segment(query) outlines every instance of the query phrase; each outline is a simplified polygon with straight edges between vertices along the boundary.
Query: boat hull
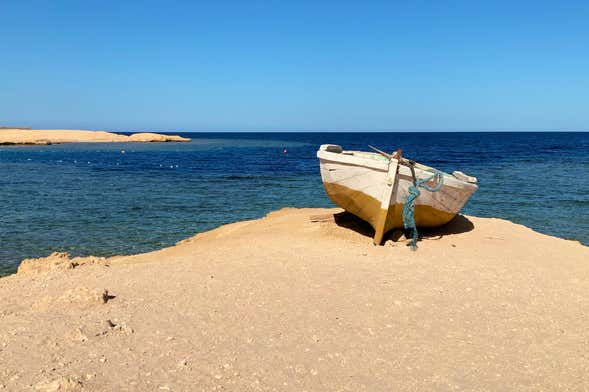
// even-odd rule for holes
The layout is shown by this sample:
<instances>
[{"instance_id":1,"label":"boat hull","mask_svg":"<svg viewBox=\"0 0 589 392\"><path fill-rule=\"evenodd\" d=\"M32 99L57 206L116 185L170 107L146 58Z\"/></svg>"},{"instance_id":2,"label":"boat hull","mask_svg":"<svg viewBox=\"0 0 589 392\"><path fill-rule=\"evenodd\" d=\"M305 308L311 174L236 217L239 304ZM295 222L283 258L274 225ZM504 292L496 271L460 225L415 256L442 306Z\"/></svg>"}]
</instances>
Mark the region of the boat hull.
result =
<instances>
[{"instance_id":1,"label":"boat hull","mask_svg":"<svg viewBox=\"0 0 589 392\"><path fill-rule=\"evenodd\" d=\"M404 205L414 180L410 168L402 165L395 167L395 173L390 172L391 161L382 158L376 154L361 152L344 152L332 145L325 145L318 151L322 180L327 194L334 203L371 224L380 238L389 230L404 227L402 215ZM444 173L444 184L438 192L430 192L423 189L415 202L414 216L417 227L434 227L441 226L452 220L477 188L475 184L464 181ZM416 177L422 179L431 178L432 172L426 166L418 165L415 170ZM386 187L392 187L390 194L390 200L385 200L387 196Z\"/></svg>"}]
</instances>

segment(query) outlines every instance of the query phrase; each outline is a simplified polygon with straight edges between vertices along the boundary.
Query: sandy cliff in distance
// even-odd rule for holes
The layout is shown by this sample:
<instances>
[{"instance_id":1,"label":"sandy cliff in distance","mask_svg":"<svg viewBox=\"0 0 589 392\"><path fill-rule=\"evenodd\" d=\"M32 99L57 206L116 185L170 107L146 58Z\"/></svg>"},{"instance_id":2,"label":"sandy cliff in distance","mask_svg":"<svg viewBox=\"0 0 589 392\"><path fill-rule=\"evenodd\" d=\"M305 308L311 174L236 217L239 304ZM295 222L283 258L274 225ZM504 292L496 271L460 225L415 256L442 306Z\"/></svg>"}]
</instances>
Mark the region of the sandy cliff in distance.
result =
<instances>
[{"instance_id":1,"label":"sandy cliff in distance","mask_svg":"<svg viewBox=\"0 0 589 392\"><path fill-rule=\"evenodd\" d=\"M36 130L14 129L0 129L0 145L25 144L49 144L68 143L91 142L187 142L191 139L173 135L167 135L152 133L137 133L130 136L102 131L70 130Z\"/></svg>"},{"instance_id":2,"label":"sandy cliff in distance","mask_svg":"<svg viewBox=\"0 0 589 392\"><path fill-rule=\"evenodd\" d=\"M460 217L441 230L429 232L414 253L402 241L375 248L368 228L337 210L285 209L258 220L234 223L196 236L167 249L139 255L108 258L70 258L64 254L24 262L18 274L0 280L0 390L79 391L201 391L487 391L587 390L589 386L589 263L589 249L576 242L546 236L504 220ZM313 223L309 216L323 215Z\"/></svg>"}]
</instances>

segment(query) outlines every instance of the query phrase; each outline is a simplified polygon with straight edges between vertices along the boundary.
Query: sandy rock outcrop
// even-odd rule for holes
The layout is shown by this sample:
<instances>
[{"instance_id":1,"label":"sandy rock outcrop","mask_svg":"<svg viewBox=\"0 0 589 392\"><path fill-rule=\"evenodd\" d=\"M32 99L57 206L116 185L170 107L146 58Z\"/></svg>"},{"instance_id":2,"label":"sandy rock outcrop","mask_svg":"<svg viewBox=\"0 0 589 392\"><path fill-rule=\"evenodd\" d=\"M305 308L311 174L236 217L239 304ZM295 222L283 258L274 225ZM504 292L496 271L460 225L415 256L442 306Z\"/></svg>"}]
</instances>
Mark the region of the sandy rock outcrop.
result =
<instances>
[{"instance_id":1,"label":"sandy rock outcrop","mask_svg":"<svg viewBox=\"0 0 589 392\"><path fill-rule=\"evenodd\" d=\"M37 130L15 129L0 129L0 145L16 145L20 144L29 145L45 145L67 143L89 143L93 142L97 143L112 142L189 142L191 139L173 135L168 135L153 133L137 133L129 136L103 131L71 130Z\"/></svg>"},{"instance_id":2,"label":"sandy rock outcrop","mask_svg":"<svg viewBox=\"0 0 589 392\"><path fill-rule=\"evenodd\" d=\"M43 258L35 258L22 260L17 272L20 275L34 274L57 270L63 270L72 269L82 265L95 264L107 265L107 259L102 257L96 257L92 256L88 257L71 257L67 252L55 252L48 256Z\"/></svg>"},{"instance_id":3,"label":"sandy rock outcrop","mask_svg":"<svg viewBox=\"0 0 589 392\"><path fill-rule=\"evenodd\" d=\"M71 392L84 390L81 381L73 377L68 377L60 376L56 378L48 380L43 380L34 385L34 390L40 392L48 392L71 391Z\"/></svg>"},{"instance_id":4,"label":"sandy rock outcrop","mask_svg":"<svg viewBox=\"0 0 589 392\"><path fill-rule=\"evenodd\" d=\"M129 141L132 142L188 142L192 139L190 139L175 135L166 135L154 133L137 133L129 136Z\"/></svg>"}]
</instances>

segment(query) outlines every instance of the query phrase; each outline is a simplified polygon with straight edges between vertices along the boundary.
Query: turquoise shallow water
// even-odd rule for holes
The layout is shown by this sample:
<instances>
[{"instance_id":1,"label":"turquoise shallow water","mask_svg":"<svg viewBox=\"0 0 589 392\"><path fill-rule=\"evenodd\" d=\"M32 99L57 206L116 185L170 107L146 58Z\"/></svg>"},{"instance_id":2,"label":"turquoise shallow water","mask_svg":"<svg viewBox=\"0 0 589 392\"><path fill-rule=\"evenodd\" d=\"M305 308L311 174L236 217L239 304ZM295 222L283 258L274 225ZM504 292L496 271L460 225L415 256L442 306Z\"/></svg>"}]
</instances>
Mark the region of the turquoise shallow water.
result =
<instances>
[{"instance_id":1,"label":"turquoise shallow water","mask_svg":"<svg viewBox=\"0 0 589 392\"><path fill-rule=\"evenodd\" d=\"M272 210L287 206L304 207L331 207L322 187L315 151L321 143L338 143L349 149L367 149L368 143L390 151L402 146L406 156L445 171L460 170L478 177L480 188L463 210L468 214L505 218L531 227L540 232L589 243L589 133L211 133L185 134L194 141L183 144L70 144L46 146L0 146L0 274L13 273L22 258L43 256L55 251L67 251L75 255L100 255L129 254L162 248L197 233L229 222L260 217Z\"/></svg>"}]
</instances>

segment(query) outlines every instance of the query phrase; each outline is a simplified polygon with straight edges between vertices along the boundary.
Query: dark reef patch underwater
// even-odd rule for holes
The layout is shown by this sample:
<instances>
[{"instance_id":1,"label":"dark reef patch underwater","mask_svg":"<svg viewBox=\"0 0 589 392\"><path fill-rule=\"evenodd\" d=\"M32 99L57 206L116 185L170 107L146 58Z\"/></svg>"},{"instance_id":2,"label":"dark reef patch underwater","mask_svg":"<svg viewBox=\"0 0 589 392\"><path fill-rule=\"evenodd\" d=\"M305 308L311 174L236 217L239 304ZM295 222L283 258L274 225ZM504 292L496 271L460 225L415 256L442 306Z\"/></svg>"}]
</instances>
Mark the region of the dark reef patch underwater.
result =
<instances>
[{"instance_id":1,"label":"dark reef patch underwater","mask_svg":"<svg viewBox=\"0 0 589 392\"><path fill-rule=\"evenodd\" d=\"M229 222L260 217L272 210L287 206L302 207L332 207L324 192L315 155L318 145L325 143L341 144L344 148L366 150L369 143L390 152L402 146L406 156L445 171L459 170L478 177L480 188L462 211L467 214L508 219L547 234L589 243L589 133L329 133L195 133L182 135L193 139L192 143L112 144L69 144L45 146L0 146L0 275L14 272L22 258L45 256L53 251L66 251L76 255L104 256L145 252L171 245L184 238Z\"/></svg>"}]
</instances>

